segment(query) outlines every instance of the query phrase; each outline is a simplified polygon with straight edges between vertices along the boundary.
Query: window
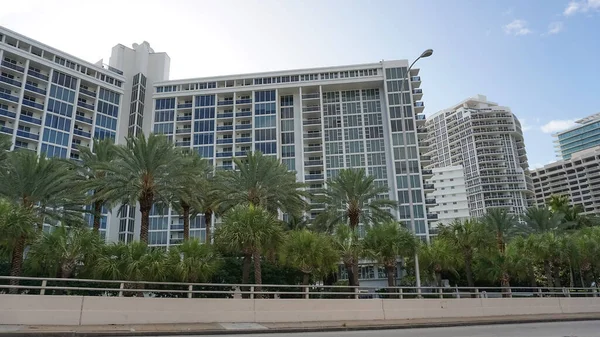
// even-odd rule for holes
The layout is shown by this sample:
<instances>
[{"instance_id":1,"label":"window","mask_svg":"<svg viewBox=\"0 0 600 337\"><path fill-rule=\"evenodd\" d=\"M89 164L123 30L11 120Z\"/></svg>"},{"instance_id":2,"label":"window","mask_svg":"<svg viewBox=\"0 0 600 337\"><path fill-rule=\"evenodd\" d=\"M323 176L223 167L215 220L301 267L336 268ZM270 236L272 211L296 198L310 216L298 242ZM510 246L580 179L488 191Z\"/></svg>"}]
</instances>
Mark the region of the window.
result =
<instances>
[{"instance_id":1,"label":"window","mask_svg":"<svg viewBox=\"0 0 600 337\"><path fill-rule=\"evenodd\" d=\"M283 106L293 106L293 95L287 95L285 96L281 96L280 101L280 105Z\"/></svg>"},{"instance_id":2,"label":"window","mask_svg":"<svg viewBox=\"0 0 600 337\"><path fill-rule=\"evenodd\" d=\"M351 127L362 126L362 120L361 115L352 115L350 116L344 116L344 127Z\"/></svg>"},{"instance_id":3,"label":"window","mask_svg":"<svg viewBox=\"0 0 600 337\"><path fill-rule=\"evenodd\" d=\"M212 146L200 146L202 147L197 147L196 150L201 157L206 158L212 158L214 153L214 147ZM201 135L194 135L195 139L194 143L197 144L209 144L213 142L211 140L210 143L200 143L197 141L204 140L195 138L198 136L203 136ZM212 140L212 135L206 135L209 136Z\"/></svg>"},{"instance_id":4,"label":"window","mask_svg":"<svg viewBox=\"0 0 600 337\"><path fill-rule=\"evenodd\" d=\"M159 122L174 121L174 110L167 110L165 111L156 111L155 114L154 122Z\"/></svg>"},{"instance_id":5,"label":"window","mask_svg":"<svg viewBox=\"0 0 600 337\"><path fill-rule=\"evenodd\" d=\"M276 140L277 133L277 129L265 129L261 130L255 130L255 141L257 141ZM293 134L286 134L292 136L292 143L293 141Z\"/></svg>"},{"instance_id":6,"label":"window","mask_svg":"<svg viewBox=\"0 0 600 337\"><path fill-rule=\"evenodd\" d=\"M367 139L378 138L383 138L383 127L381 126L377 126L379 127L369 127L365 128L365 135Z\"/></svg>"},{"instance_id":7,"label":"window","mask_svg":"<svg viewBox=\"0 0 600 337\"><path fill-rule=\"evenodd\" d=\"M265 102L276 101L276 99L275 90L269 90L265 91L259 91L255 92L255 102Z\"/></svg>"},{"instance_id":8,"label":"window","mask_svg":"<svg viewBox=\"0 0 600 337\"><path fill-rule=\"evenodd\" d=\"M67 154L67 149L65 148L60 147L46 144L42 144L41 148L41 152L46 154L46 156L50 158L55 157L62 158L66 158Z\"/></svg>"},{"instance_id":9,"label":"window","mask_svg":"<svg viewBox=\"0 0 600 337\"><path fill-rule=\"evenodd\" d=\"M117 129L117 119L106 116L102 114L98 114L96 118L96 125L101 126L108 129L115 130Z\"/></svg>"},{"instance_id":10,"label":"window","mask_svg":"<svg viewBox=\"0 0 600 337\"><path fill-rule=\"evenodd\" d=\"M355 153L364 152L364 143L361 141L349 141L347 142L346 143L346 153Z\"/></svg>"},{"instance_id":11,"label":"window","mask_svg":"<svg viewBox=\"0 0 600 337\"><path fill-rule=\"evenodd\" d=\"M46 126L69 132L70 132L71 126L71 120L66 118L60 117L50 113L46 115L46 119L45 124Z\"/></svg>"},{"instance_id":12,"label":"window","mask_svg":"<svg viewBox=\"0 0 600 337\"><path fill-rule=\"evenodd\" d=\"M103 88L100 88L99 93L99 99L112 103L116 105L119 105L120 101L120 94L117 93Z\"/></svg>"},{"instance_id":13,"label":"window","mask_svg":"<svg viewBox=\"0 0 600 337\"><path fill-rule=\"evenodd\" d=\"M255 144L255 150L258 151L262 152L264 154L269 154L276 153L277 151L277 147L276 142L270 142L266 143L259 143Z\"/></svg>"},{"instance_id":14,"label":"window","mask_svg":"<svg viewBox=\"0 0 600 337\"><path fill-rule=\"evenodd\" d=\"M73 107L71 104L68 104L63 102L57 101L53 99L49 99L48 101L48 105L47 110L64 116L71 117L72 117Z\"/></svg>"},{"instance_id":15,"label":"window","mask_svg":"<svg viewBox=\"0 0 600 337\"><path fill-rule=\"evenodd\" d=\"M194 145L207 144L214 144L214 134L212 133L203 133L199 134L195 134L194 137ZM209 156L212 157L212 156L213 155Z\"/></svg>"},{"instance_id":16,"label":"window","mask_svg":"<svg viewBox=\"0 0 600 337\"><path fill-rule=\"evenodd\" d=\"M351 168L354 167L365 166L365 158L363 154L358 154L360 155L347 155L347 158L346 162L347 166Z\"/></svg>"},{"instance_id":17,"label":"window","mask_svg":"<svg viewBox=\"0 0 600 337\"><path fill-rule=\"evenodd\" d=\"M69 144L69 134L67 133L62 132L49 129L45 129L44 132L43 137L43 141L49 142L54 144L61 145L67 147Z\"/></svg>"},{"instance_id":18,"label":"window","mask_svg":"<svg viewBox=\"0 0 600 337\"><path fill-rule=\"evenodd\" d=\"M195 121L194 124L194 132L214 131L214 124L215 124L214 120L207 120L203 121Z\"/></svg>"},{"instance_id":19,"label":"window","mask_svg":"<svg viewBox=\"0 0 600 337\"><path fill-rule=\"evenodd\" d=\"M102 139L100 140L109 138L113 140L114 142L116 135L116 133L108 130L97 127L96 128L94 134L94 138L100 139Z\"/></svg>"},{"instance_id":20,"label":"window","mask_svg":"<svg viewBox=\"0 0 600 337\"><path fill-rule=\"evenodd\" d=\"M174 109L175 107L175 98L167 98L165 99L156 99L155 102L155 110Z\"/></svg>"},{"instance_id":21,"label":"window","mask_svg":"<svg viewBox=\"0 0 600 337\"><path fill-rule=\"evenodd\" d=\"M173 134L173 131L174 127L173 123L158 123L154 125L153 133L167 134Z\"/></svg>"},{"instance_id":22,"label":"window","mask_svg":"<svg viewBox=\"0 0 600 337\"><path fill-rule=\"evenodd\" d=\"M336 143L326 143L325 146L326 153L327 155L332 154L342 154L343 152L343 143L339 142L334 142Z\"/></svg>"},{"instance_id":23,"label":"window","mask_svg":"<svg viewBox=\"0 0 600 337\"><path fill-rule=\"evenodd\" d=\"M195 106L214 106L215 104L215 95L204 95L200 96L195 96L196 102Z\"/></svg>"},{"instance_id":24,"label":"window","mask_svg":"<svg viewBox=\"0 0 600 337\"><path fill-rule=\"evenodd\" d=\"M283 144L294 144L294 133L282 133L282 137L281 142Z\"/></svg>"},{"instance_id":25,"label":"window","mask_svg":"<svg viewBox=\"0 0 600 337\"><path fill-rule=\"evenodd\" d=\"M259 104L255 104L255 115L267 115L276 114L276 104L274 103L263 103Z\"/></svg>"},{"instance_id":26,"label":"window","mask_svg":"<svg viewBox=\"0 0 600 337\"><path fill-rule=\"evenodd\" d=\"M256 116L255 119L255 128L257 128L276 127L276 116Z\"/></svg>"},{"instance_id":27,"label":"window","mask_svg":"<svg viewBox=\"0 0 600 337\"><path fill-rule=\"evenodd\" d=\"M281 118L284 119L289 119L294 118L294 112L293 108L289 107L284 107L286 108L281 108Z\"/></svg>"},{"instance_id":28,"label":"window","mask_svg":"<svg viewBox=\"0 0 600 337\"><path fill-rule=\"evenodd\" d=\"M293 146L289 146L289 145L287 146L282 146L282 157L295 157L295 147Z\"/></svg>"},{"instance_id":29,"label":"window","mask_svg":"<svg viewBox=\"0 0 600 337\"><path fill-rule=\"evenodd\" d=\"M282 159L282 163L287 166L288 170L293 171L295 171L295 159L293 158L289 158L291 159Z\"/></svg>"},{"instance_id":30,"label":"window","mask_svg":"<svg viewBox=\"0 0 600 337\"><path fill-rule=\"evenodd\" d=\"M118 117L118 106L106 102L100 101L98 101L97 106L97 111L109 115L113 117Z\"/></svg>"},{"instance_id":31,"label":"window","mask_svg":"<svg viewBox=\"0 0 600 337\"><path fill-rule=\"evenodd\" d=\"M343 167L343 156L339 155L340 156L326 156L326 164L328 168L339 168Z\"/></svg>"},{"instance_id":32,"label":"window","mask_svg":"<svg viewBox=\"0 0 600 337\"><path fill-rule=\"evenodd\" d=\"M57 71L54 71L52 78L52 82L67 88L75 90L77 87L77 79L73 77Z\"/></svg>"},{"instance_id":33,"label":"window","mask_svg":"<svg viewBox=\"0 0 600 337\"><path fill-rule=\"evenodd\" d=\"M363 132L362 128L353 128L351 129L345 129L344 131L346 140L353 140L362 139L363 137Z\"/></svg>"},{"instance_id":34,"label":"window","mask_svg":"<svg viewBox=\"0 0 600 337\"><path fill-rule=\"evenodd\" d=\"M281 130L282 132L291 131L293 132L294 130L294 121L292 120L282 120L281 123Z\"/></svg>"},{"instance_id":35,"label":"window","mask_svg":"<svg viewBox=\"0 0 600 337\"><path fill-rule=\"evenodd\" d=\"M50 88L50 96L54 98L59 99L63 101L74 103L75 95L75 91L52 84Z\"/></svg>"},{"instance_id":36,"label":"window","mask_svg":"<svg viewBox=\"0 0 600 337\"><path fill-rule=\"evenodd\" d=\"M215 108L213 107L209 108L199 108L195 109L195 119L213 119L215 116Z\"/></svg>"}]
</instances>

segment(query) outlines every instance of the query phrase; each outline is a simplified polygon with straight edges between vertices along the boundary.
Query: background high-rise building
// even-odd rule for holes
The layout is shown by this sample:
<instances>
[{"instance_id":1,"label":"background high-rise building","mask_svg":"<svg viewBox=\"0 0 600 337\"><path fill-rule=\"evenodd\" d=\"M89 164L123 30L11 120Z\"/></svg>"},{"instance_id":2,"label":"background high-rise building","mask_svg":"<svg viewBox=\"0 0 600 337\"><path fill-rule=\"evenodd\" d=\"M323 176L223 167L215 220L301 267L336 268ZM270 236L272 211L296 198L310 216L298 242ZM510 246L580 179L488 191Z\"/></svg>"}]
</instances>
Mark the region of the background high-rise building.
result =
<instances>
[{"instance_id":1,"label":"background high-rise building","mask_svg":"<svg viewBox=\"0 0 600 337\"><path fill-rule=\"evenodd\" d=\"M600 214L600 147L595 147L571 154L569 160L562 160L548 164L543 167L531 171L534 186L535 196L535 204L539 207L545 207L548 200L553 195L569 197L570 204L574 206L578 205L582 208L583 212L589 214Z\"/></svg>"},{"instance_id":2,"label":"background high-rise building","mask_svg":"<svg viewBox=\"0 0 600 337\"><path fill-rule=\"evenodd\" d=\"M429 149L421 155L429 157L430 162L429 169L461 165L463 168L470 215L474 217L483 216L487 209L497 207L507 208L513 214L522 214L531 202L533 187L529 171L523 136L520 123L507 106L503 107L487 100L485 96L480 95L463 101L449 108L436 113L428 118L426 124L427 138Z\"/></svg>"},{"instance_id":3,"label":"background high-rise building","mask_svg":"<svg viewBox=\"0 0 600 337\"><path fill-rule=\"evenodd\" d=\"M555 150L558 158L565 160L570 159L572 154L581 151L598 146L600 145L600 113L598 113L576 121L578 125L564 131L559 132L553 136L555 136Z\"/></svg>"},{"instance_id":4,"label":"background high-rise building","mask_svg":"<svg viewBox=\"0 0 600 337\"><path fill-rule=\"evenodd\" d=\"M426 184L434 185L428 189L432 191L426 194L426 204L428 208L428 217L431 232L436 232L437 227L449 224L456 219L461 220L469 218L470 216L467 192L464 175L463 167L459 165L457 166L448 166L430 169L432 170L431 178L426 180Z\"/></svg>"}]
</instances>

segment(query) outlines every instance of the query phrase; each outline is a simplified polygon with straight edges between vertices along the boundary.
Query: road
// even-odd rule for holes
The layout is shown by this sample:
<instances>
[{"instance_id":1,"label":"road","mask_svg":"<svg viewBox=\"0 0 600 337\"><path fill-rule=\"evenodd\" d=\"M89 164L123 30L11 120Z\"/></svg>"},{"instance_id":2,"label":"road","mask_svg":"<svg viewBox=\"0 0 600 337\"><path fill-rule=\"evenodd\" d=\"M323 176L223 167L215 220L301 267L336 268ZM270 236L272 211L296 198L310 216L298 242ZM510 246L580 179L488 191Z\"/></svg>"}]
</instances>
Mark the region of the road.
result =
<instances>
[{"instance_id":1,"label":"road","mask_svg":"<svg viewBox=\"0 0 600 337\"><path fill-rule=\"evenodd\" d=\"M293 334L287 333L283 334L273 333L264 334L230 335L228 336L245 337L290 337L294 336L303 337L359 337L363 336L372 337L484 337L596 337L600 336L600 321L580 321L578 322L564 322L521 324L514 324L498 325L433 328L390 330L366 331L317 332Z\"/></svg>"}]
</instances>

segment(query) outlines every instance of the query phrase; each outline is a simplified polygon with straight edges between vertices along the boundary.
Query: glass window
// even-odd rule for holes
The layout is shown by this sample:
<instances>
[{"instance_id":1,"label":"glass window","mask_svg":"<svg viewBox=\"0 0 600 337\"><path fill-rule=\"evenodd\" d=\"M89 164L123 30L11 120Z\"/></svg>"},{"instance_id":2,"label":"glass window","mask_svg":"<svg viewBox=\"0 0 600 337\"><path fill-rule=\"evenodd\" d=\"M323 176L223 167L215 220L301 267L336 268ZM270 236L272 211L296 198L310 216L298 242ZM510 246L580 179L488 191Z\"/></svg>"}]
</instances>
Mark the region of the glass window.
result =
<instances>
[{"instance_id":1,"label":"glass window","mask_svg":"<svg viewBox=\"0 0 600 337\"><path fill-rule=\"evenodd\" d=\"M267 116L256 116L255 119L255 128L257 128L276 127L276 116L269 115Z\"/></svg>"},{"instance_id":2,"label":"glass window","mask_svg":"<svg viewBox=\"0 0 600 337\"><path fill-rule=\"evenodd\" d=\"M194 137L194 143L195 145L208 144L214 144L214 134L212 133L201 133L199 134L195 134ZM209 156L212 157L212 156L213 155Z\"/></svg>"},{"instance_id":3,"label":"glass window","mask_svg":"<svg viewBox=\"0 0 600 337\"><path fill-rule=\"evenodd\" d=\"M194 122L194 132L214 131L214 124L215 124L214 120L205 120L201 121L198 121Z\"/></svg>"},{"instance_id":4,"label":"glass window","mask_svg":"<svg viewBox=\"0 0 600 337\"><path fill-rule=\"evenodd\" d=\"M215 118L215 110L214 106L209 108L199 108L195 109L195 119L211 119Z\"/></svg>"},{"instance_id":5,"label":"glass window","mask_svg":"<svg viewBox=\"0 0 600 337\"><path fill-rule=\"evenodd\" d=\"M281 130L282 132L291 131L293 132L294 130L294 121L292 120L282 120L281 123Z\"/></svg>"}]
</instances>

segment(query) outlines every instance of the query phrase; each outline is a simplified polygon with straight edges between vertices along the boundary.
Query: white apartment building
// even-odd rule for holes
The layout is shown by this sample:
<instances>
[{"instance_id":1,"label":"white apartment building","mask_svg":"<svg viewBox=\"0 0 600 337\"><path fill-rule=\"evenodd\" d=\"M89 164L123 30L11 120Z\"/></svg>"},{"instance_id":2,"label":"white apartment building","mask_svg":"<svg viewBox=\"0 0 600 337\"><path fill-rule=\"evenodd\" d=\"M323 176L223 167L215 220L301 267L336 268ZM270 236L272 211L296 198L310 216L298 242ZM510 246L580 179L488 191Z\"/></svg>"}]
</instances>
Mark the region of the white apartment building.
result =
<instances>
[{"instance_id":1,"label":"white apartment building","mask_svg":"<svg viewBox=\"0 0 600 337\"><path fill-rule=\"evenodd\" d=\"M429 236L429 228L425 209L424 184L420 161L417 124L424 120L421 84L418 68L407 74L407 60L385 61L367 64L169 81L170 58L164 53L154 52L147 42L129 48L122 45L114 46L108 65L89 63L0 26L0 132L12 137L15 149L31 150L53 157L78 159L78 146L91 146L91 139L109 137L121 144L128 135L153 132L165 134L180 147L189 147L211 161L220 169L233 169L233 158L258 150L281 159L309 189L319 189L343 168L365 168L378 184L389 188L389 198L398 202L396 217L425 241ZM182 218L172 210L152 210L149 240L151 245L167 247L180 242L183 237ZM131 241L139 235L139 214L133 205L122 212L103 212L102 231L109 241ZM205 241L204 216L199 214L191 223L191 235Z\"/></svg>"},{"instance_id":2,"label":"white apartment building","mask_svg":"<svg viewBox=\"0 0 600 337\"><path fill-rule=\"evenodd\" d=\"M431 162L425 169L430 169L462 165L470 214L473 218L483 216L488 208L502 207L515 214L523 213L531 202L533 187L529 172L521 124L508 108L489 101L482 95L467 99L447 109L438 112L429 117L425 123L428 149L421 155ZM434 191L433 187L428 192Z\"/></svg>"},{"instance_id":3,"label":"white apartment building","mask_svg":"<svg viewBox=\"0 0 600 337\"><path fill-rule=\"evenodd\" d=\"M468 219L470 216L466 185L462 165L456 166L448 166L430 169L432 170L431 178L425 182L433 185L433 190L426 195L426 204L428 208L428 216L431 232L435 232L438 226L448 225L456 219L461 220Z\"/></svg>"},{"instance_id":4,"label":"white apartment building","mask_svg":"<svg viewBox=\"0 0 600 337\"><path fill-rule=\"evenodd\" d=\"M539 207L544 207L549 198L554 195L560 196L563 195L569 197L571 205L580 205L586 214L600 214L600 148L599 146L570 154L570 159L566 160L562 160L548 164L541 168L531 171L534 186L535 198L535 205Z\"/></svg>"}]
</instances>

